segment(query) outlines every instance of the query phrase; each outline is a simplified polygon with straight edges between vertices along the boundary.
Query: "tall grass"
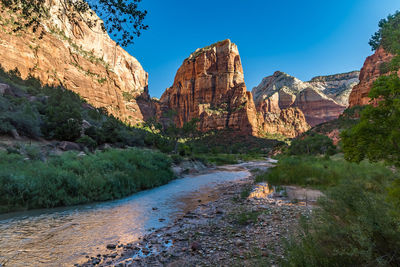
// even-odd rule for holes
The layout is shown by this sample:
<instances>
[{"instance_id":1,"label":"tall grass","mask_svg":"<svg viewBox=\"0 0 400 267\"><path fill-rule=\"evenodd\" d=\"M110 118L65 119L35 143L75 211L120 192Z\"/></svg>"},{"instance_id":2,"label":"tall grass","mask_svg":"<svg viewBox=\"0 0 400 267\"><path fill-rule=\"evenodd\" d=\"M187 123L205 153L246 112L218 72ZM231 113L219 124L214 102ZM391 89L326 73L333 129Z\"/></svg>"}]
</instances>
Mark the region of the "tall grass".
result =
<instances>
[{"instance_id":1,"label":"tall grass","mask_svg":"<svg viewBox=\"0 0 400 267\"><path fill-rule=\"evenodd\" d=\"M162 185L172 180L174 176L170 168L171 161L167 156L161 153L142 149L131 149L127 150L112 150L80 157L75 153L66 153L60 156L52 157L46 162L35 160L27 160L19 155L0 152L0 212L7 212L15 210L41 208L47 208L79 204L95 201L102 201L120 198L142 190Z\"/></svg>"},{"instance_id":2,"label":"tall grass","mask_svg":"<svg viewBox=\"0 0 400 267\"><path fill-rule=\"evenodd\" d=\"M392 186L391 182L394 174L382 180L373 180L363 177L353 180L344 179L338 185L331 188L326 192L327 196L319 200L319 208L316 208L311 219L304 219L299 232L286 243L286 254L281 266L400 266L400 225L399 220L400 210L387 195L387 187ZM399 200L399 194L395 198Z\"/></svg>"},{"instance_id":3,"label":"tall grass","mask_svg":"<svg viewBox=\"0 0 400 267\"><path fill-rule=\"evenodd\" d=\"M285 250L285 256L280 265L285 266L400 266L400 200L400 182L399 174L382 165L365 162L358 164L347 162L340 158L333 160L315 157L283 156L276 167L268 172L257 177L258 181L265 180L275 185L288 184L316 187L324 190L325 196L320 199L310 218L303 218L299 228L286 243Z\"/></svg>"},{"instance_id":4,"label":"tall grass","mask_svg":"<svg viewBox=\"0 0 400 267\"><path fill-rule=\"evenodd\" d=\"M370 163L366 161L359 164L348 162L341 158L336 158L336 160L332 160L325 157L301 156L283 156L280 159L276 167L256 177L257 182L266 181L273 185L295 185L306 186L321 189L325 189L331 186L337 185L342 180L356 180L360 178L372 181L381 181L389 177L394 175L387 167L382 164L376 163Z\"/></svg>"}]
</instances>

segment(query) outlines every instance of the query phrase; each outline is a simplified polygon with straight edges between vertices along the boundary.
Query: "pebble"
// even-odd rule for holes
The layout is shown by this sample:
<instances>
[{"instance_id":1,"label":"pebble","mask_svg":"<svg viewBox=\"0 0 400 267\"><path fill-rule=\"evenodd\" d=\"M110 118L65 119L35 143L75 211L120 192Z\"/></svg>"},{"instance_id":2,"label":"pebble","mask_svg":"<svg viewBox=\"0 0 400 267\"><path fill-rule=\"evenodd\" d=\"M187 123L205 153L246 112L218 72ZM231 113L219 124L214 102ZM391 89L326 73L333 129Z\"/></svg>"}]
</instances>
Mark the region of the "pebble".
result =
<instances>
[{"instance_id":1,"label":"pebble","mask_svg":"<svg viewBox=\"0 0 400 267\"><path fill-rule=\"evenodd\" d=\"M236 265L245 266L258 265L251 262L255 248L261 251L261 255L264 259L266 265L270 266L276 263L272 260L282 256L283 250L281 243L281 238L286 237L292 227L297 223L300 216L309 214L311 208L290 203L283 198L275 199L268 198L264 199L244 199L240 197L242 189L252 183L251 178L237 183L228 183L217 188L221 193L216 201L204 204L200 204L196 210L187 213L181 217L176 219L168 226L146 235L136 245L128 244L122 247L125 250L120 252L120 256L116 253L109 255L115 258L110 265L119 263L126 258L129 266L229 266ZM237 223L237 216L247 212L260 212L256 222L245 226ZM107 249L113 249L117 247L113 244L108 244ZM123 259L119 258L123 252ZM127 265L113 265L118 267ZM158 210L154 206L153 210Z\"/></svg>"},{"instance_id":2,"label":"pebble","mask_svg":"<svg viewBox=\"0 0 400 267\"><path fill-rule=\"evenodd\" d=\"M110 250L112 250L116 249L116 244L107 244L106 248Z\"/></svg>"}]
</instances>

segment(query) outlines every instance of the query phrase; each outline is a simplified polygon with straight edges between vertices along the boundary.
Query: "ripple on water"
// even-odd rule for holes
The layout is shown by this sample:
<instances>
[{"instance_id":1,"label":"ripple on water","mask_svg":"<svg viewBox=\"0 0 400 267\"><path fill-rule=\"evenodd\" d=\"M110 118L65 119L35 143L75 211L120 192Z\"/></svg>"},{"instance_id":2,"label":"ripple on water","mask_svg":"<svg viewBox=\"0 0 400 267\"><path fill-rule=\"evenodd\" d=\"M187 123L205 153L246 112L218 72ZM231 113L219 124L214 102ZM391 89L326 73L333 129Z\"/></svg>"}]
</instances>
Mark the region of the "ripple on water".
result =
<instances>
[{"instance_id":1,"label":"ripple on water","mask_svg":"<svg viewBox=\"0 0 400 267\"><path fill-rule=\"evenodd\" d=\"M175 180L168 184L151 190L140 192L130 197L116 201L65 208L0 215L0 264L7 264L7 266L52 266L69 265L85 260L85 255L95 255L105 253L105 245L109 243L126 243L133 242L145 234L148 229L156 229L167 225L178 215L183 213L199 204L198 200L202 198L207 201L206 197L213 194L213 187L224 182L240 180L249 177L249 172L242 166L232 166L199 175L193 175ZM172 242L164 245L172 245Z\"/></svg>"}]
</instances>

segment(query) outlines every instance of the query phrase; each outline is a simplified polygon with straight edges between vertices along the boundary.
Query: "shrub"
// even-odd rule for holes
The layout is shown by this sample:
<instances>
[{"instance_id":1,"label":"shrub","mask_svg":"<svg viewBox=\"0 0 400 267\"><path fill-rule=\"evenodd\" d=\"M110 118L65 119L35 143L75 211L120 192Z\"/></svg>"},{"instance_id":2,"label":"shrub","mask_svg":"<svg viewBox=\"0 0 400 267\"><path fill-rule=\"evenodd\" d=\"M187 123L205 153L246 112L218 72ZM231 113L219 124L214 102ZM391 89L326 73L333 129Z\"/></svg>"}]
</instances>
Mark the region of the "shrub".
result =
<instances>
[{"instance_id":1,"label":"shrub","mask_svg":"<svg viewBox=\"0 0 400 267\"><path fill-rule=\"evenodd\" d=\"M59 140L74 141L80 137L82 125L81 102L78 95L75 94L62 88L54 88L51 92L46 106L44 111L45 119L42 130L46 137L51 139L54 138Z\"/></svg>"},{"instance_id":2,"label":"shrub","mask_svg":"<svg viewBox=\"0 0 400 267\"><path fill-rule=\"evenodd\" d=\"M399 209L390 202L386 201L386 194L385 189L390 179L376 180L364 179L360 175L358 179L352 180L348 179L344 180L338 185L330 189L327 193L327 197L319 200L319 208L314 210L312 219L303 219L300 231L286 244L286 254L282 266L400 266L400 252L398 248L400 244Z\"/></svg>"},{"instance_id":3,"label":"shrub","mask_svg":"<svg viewBox=\"0 0 400 267\"><path fill-rule=\"evenodd\" d=\"M383 180L387 177L393 176L392 172L382 164L372 163L365 161L359 164L348 162L342 159L331 160L323 158L299 156L284 156L279 159L278 165L267 172L259 175L255 178L257 182L266 181L273 185L293 185L308 186L325 189L327 187L336 185L343 180L354 180L360 177L370 180Z\"/></svg>"},{"instance_id":4,"label":"shrub","mask_svg":"<svg viewBox=\"0 0 400 267\"><path fill-rule=\"evenodd\" d=\"M289 154L294 155L312 155L323 154L332 155L336 153L336 148L333 144L332 140L327 136L314 133L310 133L312 134L294 140L289 148Z\"/></svg>"},{"instance_id":5,"label":"shrub","mask_svg":"<svg viewBox=\"0 0 400 267\"><path fill-rule=\"evenodd\" d=\"M96 141L91 138L91 137L85 135L81 137L77 140L77 143L81 144L86 147L90 149L90 150L94 150L97 146L97 145Z\"/></svg>"},{"instance_id":6,"label":"shrub","mask_svg":"<svg viewBox=\"0 0 400 267\"><path fill-rule=\"evenodd\" d=\"M112 149L101 153L92 154L79 158L76 153L71 152L51 158L45 163L37 160L25 161L23 156L0 152L0 211L5 212L20 209L47 208L85 203L93 201L104 201L123 197L141 190L147 189L165 184L174 178L173 174L170 168L171 160L167 156L160 153L148 150L137 149L119 150Z\"/></svg>"}]
</instances>

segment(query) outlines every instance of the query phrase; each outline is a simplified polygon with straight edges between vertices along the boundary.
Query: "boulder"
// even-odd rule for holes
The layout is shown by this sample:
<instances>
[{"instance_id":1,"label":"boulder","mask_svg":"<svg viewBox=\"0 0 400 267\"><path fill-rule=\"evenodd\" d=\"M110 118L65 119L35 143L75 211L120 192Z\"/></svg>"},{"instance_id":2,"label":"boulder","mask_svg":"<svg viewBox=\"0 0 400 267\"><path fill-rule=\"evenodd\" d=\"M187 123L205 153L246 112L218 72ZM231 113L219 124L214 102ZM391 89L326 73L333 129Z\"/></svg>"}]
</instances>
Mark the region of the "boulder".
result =
<instances>
[{"instance_id":1,"label":"boulder","mask_svg":"<svg viewBox=\"0 0 400 267\"><path fill-rule=\"evenodd\" d=\"M66 141L64 141L62 142L57 146L62 150L65 151L81 151L81 148L79 144L72 142Z\"/></svg>"}]
</instances>

